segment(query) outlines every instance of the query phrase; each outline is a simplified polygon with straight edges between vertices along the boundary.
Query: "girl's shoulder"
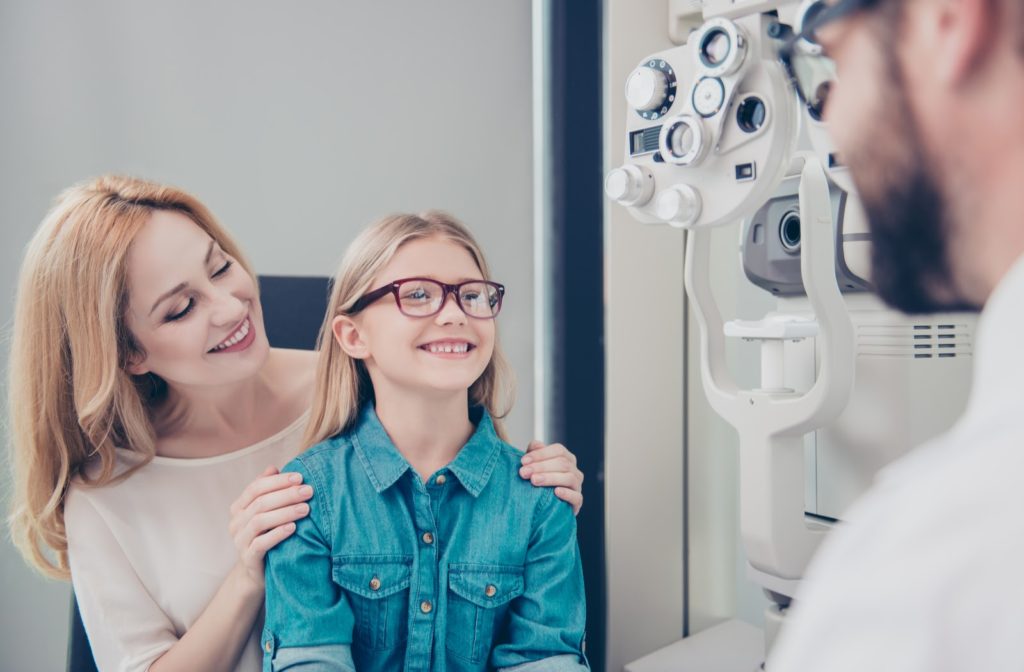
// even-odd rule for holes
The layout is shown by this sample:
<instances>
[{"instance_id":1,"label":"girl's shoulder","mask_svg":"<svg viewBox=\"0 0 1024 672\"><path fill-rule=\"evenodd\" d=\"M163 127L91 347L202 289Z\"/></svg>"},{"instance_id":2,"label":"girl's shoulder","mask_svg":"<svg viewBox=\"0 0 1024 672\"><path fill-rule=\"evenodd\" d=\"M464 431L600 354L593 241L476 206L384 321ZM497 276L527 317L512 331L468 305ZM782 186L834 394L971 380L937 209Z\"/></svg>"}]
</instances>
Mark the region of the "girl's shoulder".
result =
<instances>
[{"instance_id":1,"label":"girl's shoulder","mask_svg":"<svg viewBox=\"0 0 1024 672\"><path fill-rule=\"evenodd\" d=\"M284 471L296 471L316 478L334 480L338 478L343 478L346 470L346 454L350 445L348 433L342 433L326 439L304 449L281 470Z\"/></svg>"}]
</instances>

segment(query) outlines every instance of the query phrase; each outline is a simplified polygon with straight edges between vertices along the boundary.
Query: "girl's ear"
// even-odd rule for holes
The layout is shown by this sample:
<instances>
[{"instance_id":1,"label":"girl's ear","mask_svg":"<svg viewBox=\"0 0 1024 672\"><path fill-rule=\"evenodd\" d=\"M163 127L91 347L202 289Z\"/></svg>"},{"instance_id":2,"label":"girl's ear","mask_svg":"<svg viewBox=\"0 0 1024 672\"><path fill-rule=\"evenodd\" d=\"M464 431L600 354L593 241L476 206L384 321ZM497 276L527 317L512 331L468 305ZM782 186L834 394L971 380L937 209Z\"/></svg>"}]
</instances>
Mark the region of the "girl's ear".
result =
<instances>
[{"instance_id":1,"label":"girl's ear","mask_svg":"<svg viewBox=\"0 0 1024 672\"><path fill-rule=\"evenodd\" d=\"M340 315L334 318L331 323L331 329L335 340L346 354L355 359L367 359L370 354L369 349L363 338L358 325L351 317Z\"/></svg>"}]
</instances>

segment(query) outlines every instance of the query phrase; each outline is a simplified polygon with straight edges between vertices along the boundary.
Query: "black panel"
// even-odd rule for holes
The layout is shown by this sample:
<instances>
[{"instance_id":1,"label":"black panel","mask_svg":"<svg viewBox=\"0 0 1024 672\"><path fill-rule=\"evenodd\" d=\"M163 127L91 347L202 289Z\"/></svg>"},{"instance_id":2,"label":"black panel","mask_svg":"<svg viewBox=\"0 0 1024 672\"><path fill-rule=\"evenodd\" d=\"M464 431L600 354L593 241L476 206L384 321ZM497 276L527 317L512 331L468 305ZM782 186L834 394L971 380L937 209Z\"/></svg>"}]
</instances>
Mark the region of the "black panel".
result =
<instances>
[{"instance_id":1,"label":"black panel","mask_svg":"<svg viewBox=\"0 0 1024 672\"><path fill-rule=\"evenodd\" d=\"M572 2L553 0L548 5L550 24L550 61L549 86L551 137L552 248L549 269L544 269L553 306L551 396L549 436L564 443L574 452L585 475L585 503L578 520L578 538L583 560L587 605L587 655L593 670L604 672L607 657L604 492L603 474L604 468L603 228L602 107L602 2L591 0Z\"/></svg>"},{"instance_id":2,"label":"black panel","mask_svg":"<svg viewBox=\"0 0 1024 672\"><path fill-rule=\"evenodd\" d=\"M271 347L302 349L310 350L315 349L316 339L326 311L330 288L330 278L324 277L260 276L259 280L265 327Z\"/></svg>"}]
</instances>

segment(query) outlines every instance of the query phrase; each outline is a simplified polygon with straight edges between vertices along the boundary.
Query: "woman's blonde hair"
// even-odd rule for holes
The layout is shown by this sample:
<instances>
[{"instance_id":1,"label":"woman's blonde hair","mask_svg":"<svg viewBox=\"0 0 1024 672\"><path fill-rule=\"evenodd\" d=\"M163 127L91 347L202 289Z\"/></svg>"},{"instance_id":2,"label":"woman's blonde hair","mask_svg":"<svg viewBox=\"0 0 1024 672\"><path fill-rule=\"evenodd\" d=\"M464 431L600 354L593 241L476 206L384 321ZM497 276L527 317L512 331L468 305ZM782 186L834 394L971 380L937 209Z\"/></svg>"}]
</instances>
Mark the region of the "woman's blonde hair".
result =
<instances>
[{"instance_id":1,"label":"woman's blonde hair","mask_svg":"<svg viewBox=\"0 0 1024 672\"><path fill-rule=\"evenodd\" d=\"M68 578L67 541L64 524L64 499L71 479L77 476L90 485L103 485L123 478L153 457L155 440L151 412L166 393L166 385L154 375L134 376L125 370L130 360L143 354L124 322L128 298L126 260L134 238L156 210L176 211L188 217L252 274L237 245L198 199L177 189L130 177L105 176L68 188L59 197L27 247L19 278L11 347L8 388L13 449L14 488L10 522L12 538L28 562L50 577ZM115 474L115 448L128 448L144 458L132 469ZM98 469L84 470L86 462L95 463Z\"/></svg>"},{"instance_id":2,"label":"woman's blonde hair","mask_svg":"<svg viewBox=\"0 0 1024 672\"><path fill-rule=\"evenodd\" d=\"M364 404L373 401L373 387L364 363L347 355L333 338L331 324L335 316L347 315L358 299L373 288L370 284L381 269L388 264L402 246L414 240L436 237L448 239L469 251L485 280L491 277L482 251L467 228L450 215L435 210L420 214L396 214L378 221L360 233L347 249L335 278L327 312L318 340L319 357L312 410L304 441L304 446L310 446L351 428ZM491 416L497 433L505 439L502 420L509 412L513 399L512 373L496 338L492 357L484 371L469 389L469 405L484 407Z\"/></svg>"}]
</instances>

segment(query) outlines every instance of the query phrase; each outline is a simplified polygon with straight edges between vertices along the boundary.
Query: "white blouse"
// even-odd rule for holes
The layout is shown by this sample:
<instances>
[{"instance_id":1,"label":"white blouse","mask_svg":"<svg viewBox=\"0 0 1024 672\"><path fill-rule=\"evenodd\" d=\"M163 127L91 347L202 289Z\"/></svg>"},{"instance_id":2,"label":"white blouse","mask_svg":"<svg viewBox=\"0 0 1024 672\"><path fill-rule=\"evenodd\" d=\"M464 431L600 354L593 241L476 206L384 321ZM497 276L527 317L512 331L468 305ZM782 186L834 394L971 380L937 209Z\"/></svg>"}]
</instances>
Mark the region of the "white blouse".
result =
<instances>
[{"instance_id":1,"label":"white blouse","mask_svg":"<svg viewBox=\"0 0 1024 672\"><path fill-rule=\"evenodd\" d=\"M95 488L73 481L66 498L65 517L72 582L99 671L142 672L173 645L199 617L239 558L229 533L230 505L250 482L271 465L280 468L298 454L302 433L309 416L307 412L279 433L255 444L217 457L193 459L157 457L120 483ZM259 638L262 624L257 622L235 670L242 672L260 671L262 662ZM128 466L137 457L129 451L118 451L119 466Z\"/></svg>"}]
</instances>

